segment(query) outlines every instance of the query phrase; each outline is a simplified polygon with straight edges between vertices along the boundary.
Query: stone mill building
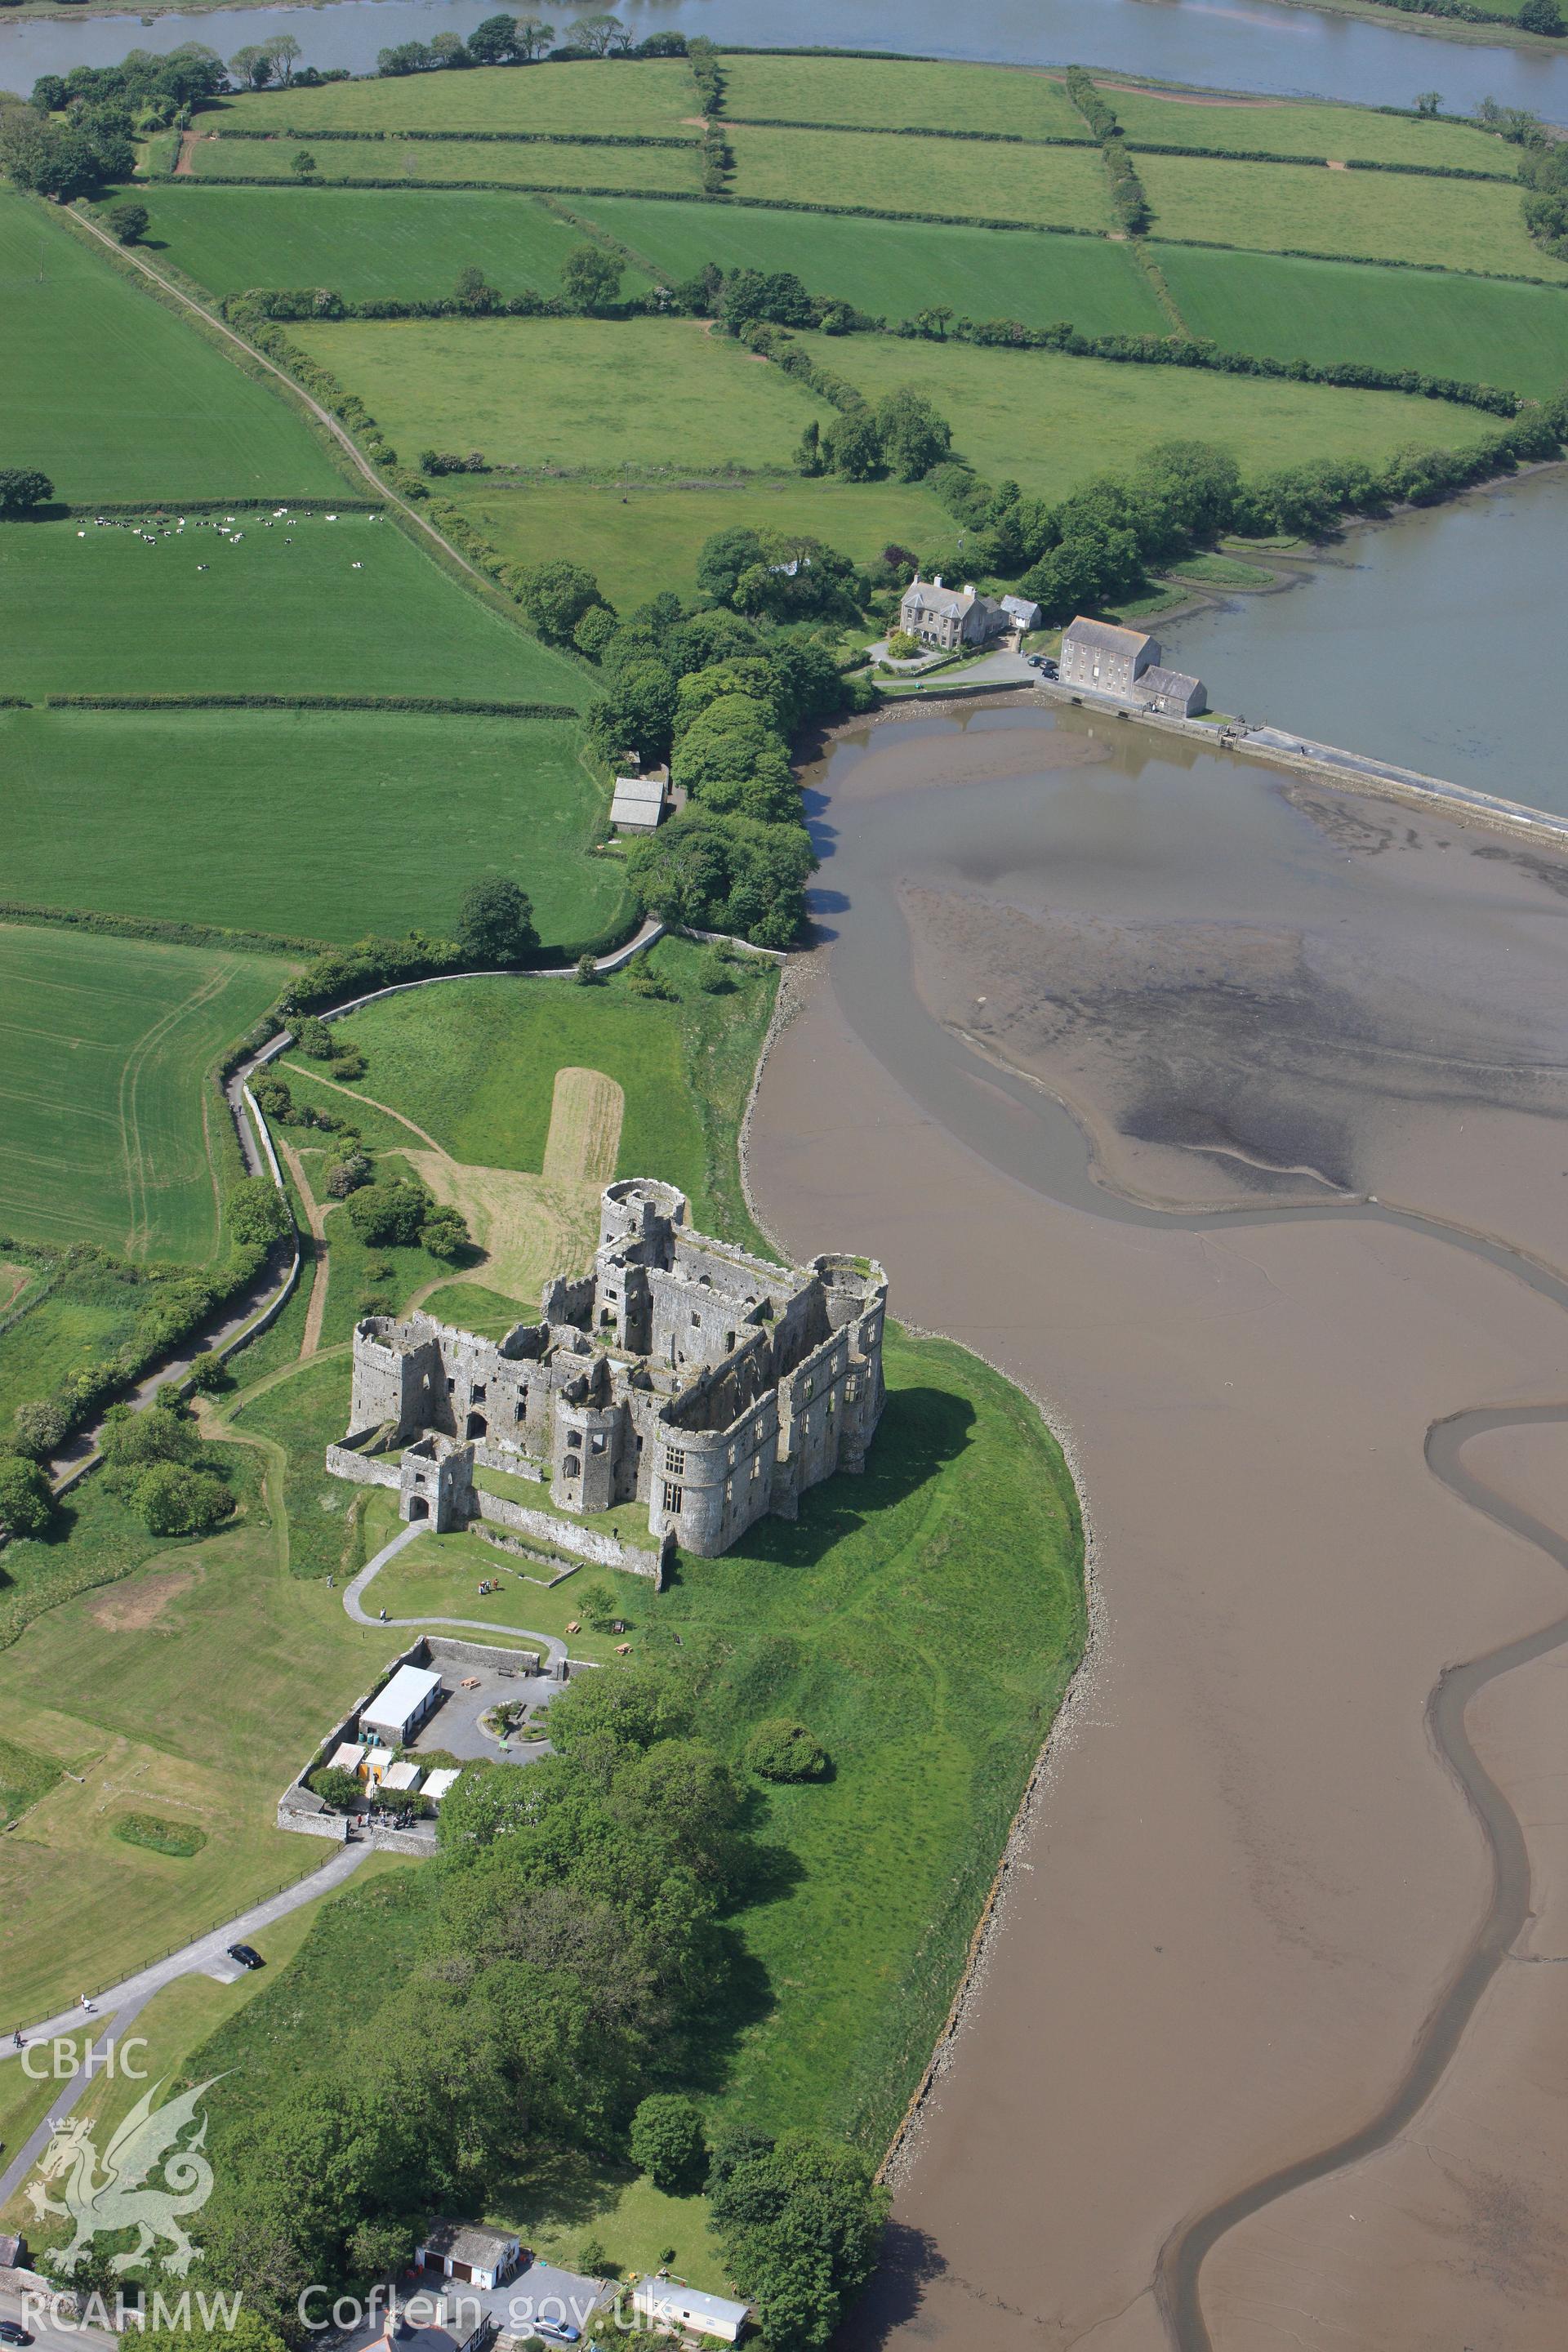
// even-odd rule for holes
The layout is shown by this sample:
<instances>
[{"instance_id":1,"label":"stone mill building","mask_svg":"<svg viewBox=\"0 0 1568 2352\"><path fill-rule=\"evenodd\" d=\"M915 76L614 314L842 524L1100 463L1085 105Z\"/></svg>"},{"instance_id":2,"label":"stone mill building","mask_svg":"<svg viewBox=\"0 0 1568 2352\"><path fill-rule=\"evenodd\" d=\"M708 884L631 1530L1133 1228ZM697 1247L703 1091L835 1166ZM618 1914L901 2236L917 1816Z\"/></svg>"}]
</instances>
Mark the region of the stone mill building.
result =
<instances>
[{"instance_id":1,"label":"stone mill building","mask_svg":"<svg viewBox=\"0 0 1568 2352\"><path fill-rule=\"evenodd\" d=\"M690 1230L687 1198L674 1187L641 1178L614 1183L603 1193L599 1245L589 1275L548 1285L539 1323L521 1323L497 1344L422 1316L366 1318L354 1331L350 1447L405 1445L400 1515L451 1527L472 1514L475 1463L546 1483L556 1509L587 1515L632 1499L646 1503L650 1531L701 1556L720 1555L765 1513L795 1517L801 1494L839 1470L859 1473L883 1407L882 1345L887 1291L883 1270L868 1261L823 1255L803 1268L782 1268Z\"/></svg>"}]
</instances>

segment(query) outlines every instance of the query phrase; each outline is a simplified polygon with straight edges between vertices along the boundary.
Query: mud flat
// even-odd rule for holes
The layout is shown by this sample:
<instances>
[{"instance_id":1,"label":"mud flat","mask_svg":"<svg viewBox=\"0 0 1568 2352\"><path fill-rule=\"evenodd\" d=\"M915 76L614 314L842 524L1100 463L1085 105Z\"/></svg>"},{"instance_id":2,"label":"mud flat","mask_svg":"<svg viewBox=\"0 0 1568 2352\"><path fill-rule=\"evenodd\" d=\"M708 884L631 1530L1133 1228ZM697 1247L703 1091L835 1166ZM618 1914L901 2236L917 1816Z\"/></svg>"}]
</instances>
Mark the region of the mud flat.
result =
<instances>
[{"instance_id":1,"label":"mud flat","mask_svg":"<svg viewBox=\"0 0 1568 2352\"><path fill-rule=\"evenodd\" d=\"M750 1178L763 1217L790 1248L864 1248L888 1264L898 1313L967 1341L1043 1399L1072 1446L1093 1534L1100 1633L1042 1786L951 2054L900 2168L892 2253L850 2340L1268 2352L1310 2341L1361 2347L1557 2346L1568 2270L1568 2022L1554 1960L1568 1955L1568 1850L1563 1838L1568 1499L1557 1408L1568 1406L1568 867L1460 829L1063 713L883 723L837 744L817 778L824 952L769 1055L750 1132Z\"/></svg>"}]
</instances>

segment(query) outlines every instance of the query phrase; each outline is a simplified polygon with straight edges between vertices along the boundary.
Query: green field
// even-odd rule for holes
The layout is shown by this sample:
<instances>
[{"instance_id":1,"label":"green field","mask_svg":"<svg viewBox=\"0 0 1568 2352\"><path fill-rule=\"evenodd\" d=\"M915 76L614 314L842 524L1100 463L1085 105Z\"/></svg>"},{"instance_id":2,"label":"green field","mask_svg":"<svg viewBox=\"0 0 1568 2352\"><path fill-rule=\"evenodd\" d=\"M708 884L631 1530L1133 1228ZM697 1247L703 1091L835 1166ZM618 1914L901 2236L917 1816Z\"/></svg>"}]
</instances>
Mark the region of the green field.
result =
<instances>
[{"instance_id":1,"label":"green field","mask_svg":"<svg viewBox=\"0 0 1568 2352\"><path fill-rule=\"evenodd\" d=\"M241 494L299 497L342 489L341 477L284 396L253 382L156 301L119 277L106 257L90 250L34 200L0 189L0 404L6 419L6 462L45 469L60 499L74 502Z\"/></svg>"},{"instance_id":2,"label":"green field","mask_svg":"<svg viewBox=\"0 0 1568 2352\"><path fill-rule=\"evenodd\" d=\"M1568 381L1568 294L1554 289L1510 285L1472 278L1156 244L1152 250L1190 330L1226 347L1270 357L1415 369L1464 381L1494 383L1532 397L1549 396Z\"/></svg>"},{"instance_id":3,"label":"green field","mask_svg":"<svg viewBox=\"0 0 1568 2352\"><path fill-rule=\"evenodd\" d=\"M1274 165L1143 154L1137 165L1152 209L1156 233L1163 238L1209 240L1243 247L1412 262L1454 269L1568 281L1568 263L1555 261L1525 232L1518 187L1384 173L1341 173L1301 165Z\"/></svg>"},{"instance_id":4,"label":"green field","mask_svg":"<svg viewBox=\"0 0 1568 2352\"><path fill-rule=\"evenodd\" d=\"M55 1280L36 1282L27 1314L6 1321L0 1332L0 1429L10 1432L17 1405L54 1392L73 1371L103 1357L131 1337L142 1295L98 1265L90 1265ZM5 1639L4 1614L0 1612L0 1642Z\"/></svg>"},{"instance_id":5,"label":"green field","mask_svg":"<svg viewBox=\"0 0 1568 2352\"><path fill-rule=\"evenodd\" d=\"M197 518L150 544L141 529L81 522L0 525L0 690L39 698L47 692L220 692L410 694L575 704L584 697L582 672L447 579L399 530L383 518L346 512L336 521L273 520L270 509L235 509L238 542Z\"/></svg>"},{"instance_id":6,"label":"green field","mask_svg":"<svg viewBox=\"0 0 1568 2352\"><path fill-rule=\"evenodd\" d=\"M1471 409L1396 394L1330 389L1175 369L865 336L837 339L800 337L873 400L896 384L912 383L954 424L954 446L985 478L1016 479L1033 493L1057 498L1096 475L1130 471L1151 441L1192 436L1231 447L1246 474L1318 457L1363 457L1372 462L1405 445L1466 445L1497 427L1497 421Z\"/></svg>"},{"instance_id":7,"label":"green field","mask_svg":"<svg viewBox=\"0 0 1568 2352\"><path fill-rule=\"evenodd\" d=\"M630 321L545 319L309 324L291 331L299 343L365 402L398 446L483 449L492 463L615 474L622 467L710 473L733 467L775 472L788 464L806 421L826 412L814 397L728 337L710 334L698 320L646 319Z\"/></svg>"},{"instance_id":8,"label":"green field","mask_svg":"<svg viewBox=\"0 0 1568 2352\"><path fill-rule=\"evenodd\" d=\"M1105 83L1102 87L1129 142L1222 149L1241 154L1265 153L1447 167L1485 173L1510 181L1516 177L1513 152L1496 135L1454 123L1387 115L1368 108L1276 99L1226 103Z\"/></svg>"},{"instance_id":9,"label":"green field","mask_svg":"<svg viewBox=\"0 0 1568 2352\"><path fill-rule=\"evenodd\" d=\"M976 319L1007 318L1040 327L1066 319L1087 333L1163 333L1169 327L1146 279L1123 244L1081 236L1016 232L621 198L586 198L573 206L664 276L676 280L692 276L711 259L726 271L738 267L795 271L812 293L835 297L894 321L939 304Z\"/></svg>"},{"instance_id":10,"label":"green field","mask_svg":"<svg viewBox=\"0 0 1568 2352\"><path fill-rule=\"evenodd\" d=\"M811 534L863 562L875 559L889 542L915 550L951 544L953 526L946 511L924 487L890 481L862 484L786 477L724 487L633 487L624 493L614 486L545 481L521 488L460 488L456 501L491 543L510 561L531 565L564 551L587 567L624 609L668 590L696 602L696 559L710 535L736 525Z\"/></svg>"},{"instance_id":11,"label":"green field","mask_svg":"<svg viewBox=\"0 0 1568 2352\"><path fill-rule=\"evenodd\" d=\"M131 1256L206 1262L217 1248L216 1136L207 1129L224 1116L216 1097L205 1100L201 1076L226 1045L249 1028L278 995L289 968L278 960L30 927L0 925L0 1229L52 1243L91 1242ZM23 1334L49 1313L47 1300L16 1328ZM70 887L59 871L56 830L57 890Z\"/></svg>"},{"instance_id":12,"label":"green field","mask_svg":"<svg viewBox=\"0 0 1568 2352\"><path fill-rule=\"evenodd\" d=\"M584 237L542 202L482 192L333 191L201 187L184 182L135 188L153 216L144 244L216 293L234 293L256 287L331 286L351 301L382 299L429 299L450 294L460 269L477 265L508 298L530 288L549 295L561 292L560 263ZM628 268L622 288L627 295L645 289L647 278Z\"/></svg>"},{"instance_id":13,"label":"green field","mask_svg":"<svg viewBox=\"0 0 1568 2352\"><path fill-rule=\"evenodd\" d=\"M915 128L960 131L1025 139L1089 139L1088 128L1068 99L1060 79L1037 71L942 62L730 53L721 58L725 116L733 120L854 125L900 131Z\"/></svg>"},{"instance_id":14,"label":"green field","mask_svg":"<svg viewBox=\"0 0 1568 2352\"><path fill-rule=\"evenodd\" d=\"M697 139L698 131L683 121L698 110L690 68L681 60L644 61L570 61L538 68L484 68L394 78L372 78L310 89L275 89L228 100L217 119L236 126L267 129L430 130L608 133Z\"/></svg>"},{"instance_id":15,"label":"green field","mask_svg":"<svg viewBox=\"0 0 1568 2352\"><path fill-rule=\"evenodd\" d=\"M395 1637L350 1624L339 1593L288 1577L267 1512L255 1501L241 1523L214 1538L171 1545L153 1538L91 1479L68 1506L77 1524L68 1541L10 1546L5 1569L23 1589L36 1574L79 1564L103 1589L79 1592L37 1618L0 1657L0 1699L9 1740L85 1775L85 1786L63 1778L0 1846L0 1959L5 2030L116 1977L319 1864L325 1850L273 1826L277 1797L330 1722L396 1648ZM114 1835L114 1820L127 1804L204 1829L208 1843L194 1859L174 1860L128 1844Z\"/></svg>"},{"instance_id":16,"label":"green field","mask_svg":"<svg viewBox=\"0 0 1568 2352\"><path fill-rule=\"evenodd\" d=\"M14 896L119 913L214 923L340 940L450 925L464 882L482 871L513 875L530 890L542 938L555 943L594 935L614 916L623 896L620 865L583 856L603 824L604 798L578 761L575 731L569 723L394 714L226 711L0 712L0 753L8 779L0 808L0 866Z\"/></svg>"},{"instance_id":17,"label":"green field","mask_svg":"<svg viewBox=\"0 0 1568 2352\"><path fill-rule=\"evenodd\" d=\"M323 142L313 147L320 180L396 180L416 184L506 183L529 187L696 191L701 186L698 149L460 141L401 141L389 137L384 142ZM200 139L191 150L194 176L199 180L227 177L277 179L297 185L292 162L302 143L284 137L243 141L214 135Z\"/></svg>"},{"instance_id":18,"label":"green field","mask_svg":"<svg viewBox=\"0 0 1568 2352\"><path fill-rule=\"evenodd\" d=\"M1104 230L1111 226L1103 163L1095 148L1018 148L918 137L898 138L845 132L737 126L727 134L734 154L733 194L797 204L805 197L828 205L906 214L930 212L957 219L978 218Z\"/></svg>"},{"instance_id":19,"label":"green field","mask_svg":"<svg viewBox=\"0 0 1568 2352\"><path fill-rule=\"evenodd\" d=\"M697 1227L770 1255L744 1208L735 1170L735 1139L773 1000L775 969L761 957L737 961L735 993L710 997L696 986L699 950L670 939L655 950L653 964L675 992L670 1001L637 997L621 974L589 991L540 984L474 980L388 999L354 1014L342 1032L370 1062L364 1089L416 1119L457 1160L483 1167L538 1171L542 1164L556 1071L564 1066L590 1066L618 1081L626 1097L616 1174L654 1173L687 1192Z\"/></svg>"}]
</instances>

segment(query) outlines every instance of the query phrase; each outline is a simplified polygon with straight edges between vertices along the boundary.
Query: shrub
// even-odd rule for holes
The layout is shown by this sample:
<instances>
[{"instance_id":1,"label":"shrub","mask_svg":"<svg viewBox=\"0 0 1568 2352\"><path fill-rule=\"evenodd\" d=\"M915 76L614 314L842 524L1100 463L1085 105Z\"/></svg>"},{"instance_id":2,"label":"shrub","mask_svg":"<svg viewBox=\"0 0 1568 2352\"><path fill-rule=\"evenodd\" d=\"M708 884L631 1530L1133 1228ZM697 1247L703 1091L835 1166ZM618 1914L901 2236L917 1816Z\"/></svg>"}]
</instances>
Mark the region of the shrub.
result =
<instances>
[{"instance_id":1,"label":"shrub","mask_svg":"<svg viewBox=\"0 0 1568 2352\"><path fill-rule=\"evenodd\" d=\"M735 984L728 953L721 945L714 945L700 961L698 975L699 986L704 992L716 995L732 992Z\"/></svg>"},{"instance_id":2,"label":"shrub","mask_svg":"<svg viewBox=\"0 0 1568 2352\"><path fill-rule=\"evenodd\" d=\"M332 1030L327 1023L313 1015L304 1015L291 1024L296 1049L309 1058L323 1061L332 1061L338 1050Z\"/></svg>"},{"instance_id":3,"label":"shrub","mask_svg":"<svg viewBox=\"0 0 1568 2352\"><path fill-rule=\"evenodd\" d=\"M685 2193L700 2186L707 2166L708 2154L700 2110L690 2098L676 2094L655 2094L644 2099L636 2110L629 2133L632 2159L660 2191L671 2194Z\"/></svg>"},{"instance_id":4,"label":"shrub","mask_svg":"<svg viewBox=\"0 0 1568 2352\"><path fill-rule=\"evenodd\" d=\"M156 1463L135 1483L134 1504L152 1534L168 1536L203 1533L218 1525L234 1509L234 1497L222 1479L212 1473L171 1461Z\"/></svg>"},{"instance_id":5,"label":"shrub","mask_svg":"<svg viewBox=\"0 0 1568 2352\"><path fill-rule=\"evenodd\" d=\"M1564 30L1564 22L1558 0L1522 0L1518 18L1520 28L1552 37L1561 37Z\"/></svg>"},{"instance_id":6,"label":"shrub","mask_svg":"<svg viewBox=\"0 0 1568 2352\"><path fill-rule=\"evenodd\" d=\"M346 1811L356 1808L363 1800L362 1785L354 1772L341 1767L327 1766L320 1768L310 1775L307 1786L325 1802L338 1811Z\"/></svg>"},{"instance_id":7,"label":"shrub","mask_svg":"<svg viewBox=\"0 0 1568 2352\"><path fill-rule=\"evenodd\" d=\"M122 201L109 206L106 215L107 223L118 241L123 246L133 244L143 236L149 225L150 216L146 205L132 201Z\"/></svg>"},{"instance_id":8,"label":"shrub","mask_svg":"<svg viewBox=\"0 0 1568 2352\"><path fill-rule=\"evenodd\" d=\"M371 1182L374 1172L372 1162L362 1150L353 1150L327 1163L324 1179L326 1189L334 1199L344 1200Z\"/></svg>"},{"instance_id":9,"label":"shrub","mask_svg":"<svg viewBox=\"0 0 1568 2352\"><path fill-rule=\"evenodd\" d=\"M887 641L886 651L894 660L906 660L917 657L922 651L921 641L909 632L900 629L891 633Z\"/></svg>"},{"instance_id":10,"label":"shrub","mask_svg":"<svg viewBox=\"0 0 1568 2352\"><path fill-rule=\"evenodd\" d=\"M230 1385L232 1378L223 1359L209 1349L200 1351L190 1360L189 1378L193 1389L201 1394L211 1394L221 1391Z\"/></svg>"},{"instance_id":11,"label":"shrub","mask_svg":"<svg viewBox=\"0 0 1568 2352\"><path fill-rule=\"evenodd\" d=\"M431 1211L430 1197L421 1188L405 1181L390 1183L375 1182L350 1193L345 1213L357 1236L367 1244L384 1246L414 1246Z\"/></svg>"},{"instance_id":12,"label":"shrub","mask_svg":"<svg viewBox=\"0 0 1568 2352\"><path fill-rule=\"evenodd\" d=\"M675 993L658 972L646 963L641 963L632 971L628 984L630 992L641 1000L669 1001Z\"/></svg>"},{"instance_id":13,"label":"shrub","mask_svg":"<svg viewBox=\"0 0 1568 2352\"><path fill-rule=\"evenodd\" d=\"M799 1782L821 1778L827 1769L828 1759L825 1750L803 1725L784 1718L771 1718L757 1725L745 1749L746 1763L759 1777L776 1782Z\"/></svg>"},{"instance_id":14,"label":"shrub","mask_svg":"<svg viewBox=\"0 0 1568 2352\"><path fill-rule=\"evenodd\" d=\"M28 1401L16 1407L14 1418L16 1451L33 1461L47 1461L64 1441L70 1428L70 1415L66 1406L57 1397Z\"/></svg>"},{"instance_id":15,"label":"shrub","mask_svg":"<svg viewBox=\"0 0 1568 2352\"><path fill-rule=\"evenodd\" d=\"M586 987L597 984L599 977L595 958L591 952L585 952L578 959L575 968L574 977L577 985Z\"/></svg>"},{"instance_id":16,"label":"shrub","mask_svg":"<svg viewBox=\"0 0 1568 2352\"><path fill-rule=\"evenodd\" d=\"M467 886L459 901L455 937L460 951L473 963L501 966L521 962L540 942L532 922L531 902L519 885L510 877L491 875L478 877Z\"/></svg>"},{"instance_id":17,"label":"shrub","mask_svg":"<svg viewBox=\"0 0 1568 2352\"><path fill-rule=\"evenodd\" d=\"M39 469L24 467L0 467L0 517L10 518L25 514L51 500L54 495L53 484L48 477Z\"/></svg>"},{"instance_id":18,"label":"shrub","mask_svg":"<svg viewBox=\"0 0 1568 2352\"><path fill-rule=\"evenodd\" d=\"M309 149L298 149L291 160L290 169L301 180L313 177L318 168L316 157Z\"/></svg>"},{"instance_id":19,"label":"shrub","mask_svg":"<svg viewBox=\"0 0 1568 2352\"><path fill-rule=\"evenodd\" d=\"M37 1463L16 1456L0 1459L0 1524L12 1537L35 1537L45 1532L54 1516L55 1499L47 1475Z\"/></svg>"},{"instance_id":20,"label":"shrub","mask_svg":"<svg viewBox=\"0 0 1568 2352\"><path fill-rule=\"evenodd\" d=\"M470 1235L465 1221L456 1208L441 1204L431 1211L419 1229L419 1239L423 1246L432 1255L448 1262L457 1261L470 1246Z\"/></svg>"}]
</instances>

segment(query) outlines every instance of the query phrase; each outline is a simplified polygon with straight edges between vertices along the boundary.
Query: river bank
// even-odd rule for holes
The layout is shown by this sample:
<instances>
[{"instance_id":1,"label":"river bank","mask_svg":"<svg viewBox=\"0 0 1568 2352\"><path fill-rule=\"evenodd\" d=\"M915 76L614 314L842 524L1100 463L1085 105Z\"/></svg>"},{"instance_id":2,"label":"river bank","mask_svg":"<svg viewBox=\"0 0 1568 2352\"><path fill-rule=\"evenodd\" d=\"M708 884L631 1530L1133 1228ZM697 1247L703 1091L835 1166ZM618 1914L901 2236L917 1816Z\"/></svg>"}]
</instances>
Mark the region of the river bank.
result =
<instances>
[{"instance_id":1,"label":"river bank","mask_svg":"<svg viewBox=\"0 0 1568 2352\"><path fill-rule=\"evenodd\" d=\"M1153 0L997 0L983 19L956 20L939 0L908 0L893 20L880 0L779 0L767 18L767 43L781 48L825 47L1016 65L1063 67L1075 61L1142 80L1260 94L1314 96L1371 105L1411 106L1416 92L1438 75L1450 110L1470 113L1485 96L1568 123L1568 44L1520 35L1510 26L1468 28L1479 40L1455 39L1446 20L1408 16L1360 1L1355 14L1327 14L1308 1L1235 0L1222 11L1175 8ZM163 51L189 37L208 42L226 57L237 47L288 32L303 42L308 64L371 73L380 47L447 31L466 35L491 11L488 0L307 0L297 5L222 3L117 14L87 3L65 10L10 9L0 19L0 86L26 91L41 73L116 62L137 43ZM759 26L743 0L626 0L621 15L636 36L669 29L743 44L757 42Z\"/></svg>"},{"instance_id":2,"label":"river bank","mask_svg":"<svg viewBox=\"0 0 1568 2352\"><path fill-rule=\"evenodd\" d=\"M1551 1264L1561 1256L1564 864L1341 793L1280 781L1076 713L1019 719L997 711L882 726L838 741L816 775L826 969L771 1049L749 1139L752 1186L767 1223L791 1248L834 1230L888 1263L900 1313L964 1339L1046 1401L1071 1440L1097 1538L1103 1633L1094 1683L1059 1737L966 2012L907 2157L891 2261L858 2323L858 2337L1083 2343L1113 2352L1173 2341L1158 2301L1162 2248L1180 2249L1210 2210L1379 2116L1394 2098L1495 1910L1491 1851L1430 1740L1426 1706L1447 1665L1535 1633L1564 1607L1560 1566L1430 1475L1422 1448L1428 1425L1478 1402L1552 1404L1561 1382L1564 1310L1523 1258L1456 1240L1488 1234ZM1542 1971L1504 1962L1413 2126L1357 2168L1280 2198L1220 2238L1201 2270L1203 2343L1280 2352L1321 2309L1323 2341L1395 2347L1554 2341L1564 2273L1555 2218L1568 2153L1551 2084L1561 2060ZM1552 1663L1481 1691L1469 1719L1535 1863L1554 1755Z\"/></svg>"}]
</instances>

